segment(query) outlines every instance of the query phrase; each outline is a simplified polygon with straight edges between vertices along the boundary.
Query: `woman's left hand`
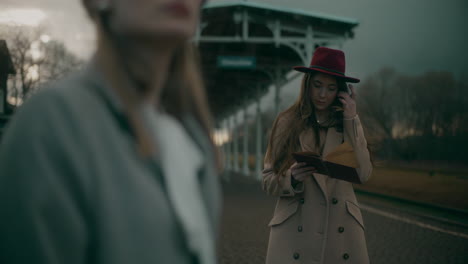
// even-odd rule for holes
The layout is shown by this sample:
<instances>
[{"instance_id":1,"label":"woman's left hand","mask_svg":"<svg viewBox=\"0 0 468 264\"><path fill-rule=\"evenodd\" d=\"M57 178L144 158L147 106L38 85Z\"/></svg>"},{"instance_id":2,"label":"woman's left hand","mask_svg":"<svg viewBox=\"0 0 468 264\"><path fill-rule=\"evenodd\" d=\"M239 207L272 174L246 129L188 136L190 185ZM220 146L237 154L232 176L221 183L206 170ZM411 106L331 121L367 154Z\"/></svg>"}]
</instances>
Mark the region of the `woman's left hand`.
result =
<instances>
[{"instance_id":1,"label":"woman's left hand","mask_svg":"<svg viewBox=\"0 0 468 264\"><path fill-rule=\"evenodd\" d=\"M354 88L351 84L348 84L348 86L351 91L351 96L349 93L345 92L339 92L338 96L340 101L343 105L343 117L346 119L353 118L357 115L356 106L356 94Z\"/></svg>"}]
</instances>

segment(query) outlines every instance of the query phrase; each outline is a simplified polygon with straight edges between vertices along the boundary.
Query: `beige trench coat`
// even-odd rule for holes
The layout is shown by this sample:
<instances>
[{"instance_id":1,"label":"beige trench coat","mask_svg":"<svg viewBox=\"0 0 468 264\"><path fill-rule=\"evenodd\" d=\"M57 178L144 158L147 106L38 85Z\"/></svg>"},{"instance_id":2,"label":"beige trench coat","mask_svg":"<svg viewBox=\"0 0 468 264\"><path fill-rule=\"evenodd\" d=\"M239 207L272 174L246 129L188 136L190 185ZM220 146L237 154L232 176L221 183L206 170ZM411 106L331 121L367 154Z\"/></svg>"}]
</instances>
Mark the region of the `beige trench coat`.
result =
<instances>
[{"instance_id":1,"label":"beige trench coat","mask_svg":"<svg viewBox=\"0 0 468 264\"><path fill-rule=\"evenodd\" d=\"M329 178L324 175L314 173L312 177L308 178L294 189L291 185L291 170L287 171L281 181L278 181L278 175L271 170L271 165L265 162L263 174L263 190L270 195L279 196L274 214L269 224L271 228L266 263L271 264L303 263L312 264L327 264L348 263L365 264L369 261L364 232L365 228L359 205L356 199L352 184L345 181ZM362 183L366 182L370 177L372 170L367 144L359 118L357 115L354 119L344 121L344 130L342 134L334 128L328 129L322 155L324 156L345 141L350 143L353 147L359 164L358 174ZM312 130L306 130L300 136L301 151L310 151L315 149L314 136ZM278 129L284 129L284 119L278 122Z\"/></svg>"}]
</instances>

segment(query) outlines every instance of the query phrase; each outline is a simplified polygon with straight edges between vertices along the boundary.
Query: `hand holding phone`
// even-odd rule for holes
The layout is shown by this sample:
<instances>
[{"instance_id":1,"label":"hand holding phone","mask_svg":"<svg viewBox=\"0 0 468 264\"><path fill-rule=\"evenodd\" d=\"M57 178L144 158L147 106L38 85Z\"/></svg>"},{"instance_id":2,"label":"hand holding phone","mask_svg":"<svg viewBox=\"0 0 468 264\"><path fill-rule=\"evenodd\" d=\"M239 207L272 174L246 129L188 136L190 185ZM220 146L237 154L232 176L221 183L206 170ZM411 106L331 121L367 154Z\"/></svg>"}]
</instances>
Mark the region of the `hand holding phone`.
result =
<instances>
[{"instance_id":1,"label":"hand holding phone","mask_svg":"<svg viewBox=\"0 0 468 264\"><path fill-rule=\"evenodd\" d=\"M354 88L351 84L348 84L348 88L350 92L340 92L338 93L338 97L339 101L343 104L343 117L346 119L350 119L355 117L357 113L356 106L356 102L355 100L356 96Z\"/></svg>"}]
</instances>

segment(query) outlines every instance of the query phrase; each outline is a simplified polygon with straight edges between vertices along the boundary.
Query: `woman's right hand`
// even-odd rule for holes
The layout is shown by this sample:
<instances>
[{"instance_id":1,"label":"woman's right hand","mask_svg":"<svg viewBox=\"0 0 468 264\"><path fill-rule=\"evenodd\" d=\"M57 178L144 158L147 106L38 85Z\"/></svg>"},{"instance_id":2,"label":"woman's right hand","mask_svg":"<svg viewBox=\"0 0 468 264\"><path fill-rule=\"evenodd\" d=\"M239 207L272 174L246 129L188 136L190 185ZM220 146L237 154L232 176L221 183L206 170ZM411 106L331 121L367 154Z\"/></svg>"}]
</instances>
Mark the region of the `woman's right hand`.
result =
<instances>
[{"instance_id":1,"label":"woman's right hand","mask_svg":"<svg viewBox=\"0 0 468 264\"><path fill-rule=\"evenodd\" d=\"M306 178L312 176L312 173L314 173L317 171L315 167L307 165L307 163L294 163L291 167L291 175L293 179L299 182L303 182Z\"/></svg>"}]
</instances>

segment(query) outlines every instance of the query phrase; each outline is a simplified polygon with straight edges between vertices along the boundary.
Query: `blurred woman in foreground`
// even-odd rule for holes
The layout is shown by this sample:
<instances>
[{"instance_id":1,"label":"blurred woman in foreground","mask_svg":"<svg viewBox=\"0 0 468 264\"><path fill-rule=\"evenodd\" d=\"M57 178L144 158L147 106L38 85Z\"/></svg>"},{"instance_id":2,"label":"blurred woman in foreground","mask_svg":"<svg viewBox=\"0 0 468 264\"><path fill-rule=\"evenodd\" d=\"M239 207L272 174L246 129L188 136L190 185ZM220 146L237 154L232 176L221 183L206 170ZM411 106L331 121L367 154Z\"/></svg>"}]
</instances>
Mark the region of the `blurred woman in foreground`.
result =
<instances>
[{"instance_id":1,"label":"blurred woman in foreground","mask_svg":"<svg viewBox=\"0 0 468 264\"><path fill-rule=\"evenodd\" d=\"M97 28L97 51L91 63L82 71L39 92L23 105L10 123L0 149L0 263L194 263L216 263L215 241L220 209L220 196L215 167L217 158L211 136L211 119L199 70L190 40L198 24L202 4L201 0L83 0L84 5Z\"/></svg>"}]
</instances>

